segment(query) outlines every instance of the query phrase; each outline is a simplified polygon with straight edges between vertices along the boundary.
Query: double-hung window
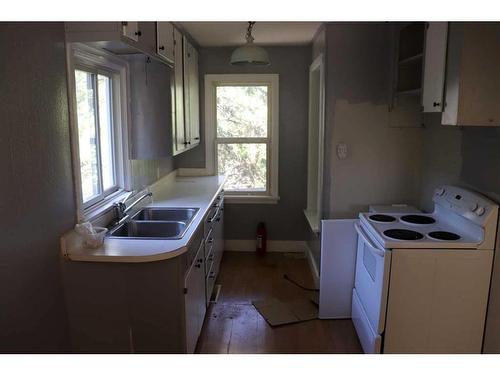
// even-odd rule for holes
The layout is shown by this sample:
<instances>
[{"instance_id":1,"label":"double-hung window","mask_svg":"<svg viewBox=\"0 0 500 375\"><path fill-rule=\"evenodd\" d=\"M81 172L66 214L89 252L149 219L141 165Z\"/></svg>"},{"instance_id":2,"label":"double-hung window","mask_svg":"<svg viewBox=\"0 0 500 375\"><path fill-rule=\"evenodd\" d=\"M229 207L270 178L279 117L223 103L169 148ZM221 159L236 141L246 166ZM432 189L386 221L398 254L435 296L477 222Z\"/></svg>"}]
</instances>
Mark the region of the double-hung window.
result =
<instances>
[{"instance_id":1,"label":"double-hung window","mask_svg":"<svg viewBox=\"0 0 500 375\"><path fill-rule=\"evenodd\" d=\"M115 58L87 48L73 46L72 51L70 68L73 90L73 137L72 141L74 152L75 175L76 187L79 193L78 205L83 216L97 207L101 207L118 195L126 186L127 165L126 136L126 114L124 96L126 77L125 71L126 65Z\"/></svg>"},{"instance_id":2,"label":"double-hung window","mask_svg":"<svg viewBox=\"0 0 500 375\"><path fill-rule=\"evenodd\" d=\"M208 167L216 173L226 176L225 190L228 201L270 203L278 201L278 106L279 80L277 74L242 74L240 75L206 75L205 82L206 91L207 153Z\"/></svg>"}]
</instances>

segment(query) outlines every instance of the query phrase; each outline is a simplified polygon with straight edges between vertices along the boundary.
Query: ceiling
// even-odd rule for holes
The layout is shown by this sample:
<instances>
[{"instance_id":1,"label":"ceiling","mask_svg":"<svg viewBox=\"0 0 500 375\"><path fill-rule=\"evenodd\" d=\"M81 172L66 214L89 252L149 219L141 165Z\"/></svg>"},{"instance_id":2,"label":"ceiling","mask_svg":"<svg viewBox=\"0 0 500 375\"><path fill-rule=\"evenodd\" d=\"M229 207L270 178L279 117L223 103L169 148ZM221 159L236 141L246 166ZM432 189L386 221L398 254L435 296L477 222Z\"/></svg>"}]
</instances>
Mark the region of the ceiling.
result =
<instances>
[{"instance_id":1,"label":"ceiling","mask_svg":"<svg viewBox=\"0 0 500 375\"><path fill-rule=\"evenodd\" d=\"M321 22L257 22L254 26L252 33L255 39L255 43L261 45L302 45L310 43ZM235 46L245 43L245 36L248 22L177 22L180 26L192 36L201 47L212 47Z\"/></svg>"}]
</instances>

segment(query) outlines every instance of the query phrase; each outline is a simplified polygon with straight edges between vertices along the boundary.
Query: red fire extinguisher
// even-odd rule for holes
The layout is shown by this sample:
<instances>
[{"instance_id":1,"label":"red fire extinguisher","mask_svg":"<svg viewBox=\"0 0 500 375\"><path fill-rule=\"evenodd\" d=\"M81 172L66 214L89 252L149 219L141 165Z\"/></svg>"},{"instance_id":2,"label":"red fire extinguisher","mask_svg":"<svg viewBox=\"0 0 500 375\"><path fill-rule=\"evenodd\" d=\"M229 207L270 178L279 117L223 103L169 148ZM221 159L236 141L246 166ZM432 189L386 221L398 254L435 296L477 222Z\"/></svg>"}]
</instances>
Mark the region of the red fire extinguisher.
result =
<instances>
[{"instance_id":1,"label":"red fire extinguisher","mask_svg":"<svg viewBox=\"0 0 500 375\"><path fill-rule=\"evenodd\" d=\"M260 222L257 227L256 238L256 248L257 254L261 255L265 255L266 254L267 242L267 233L265 225L265 223L261 222Z\"/></svg>"}]
</instances>

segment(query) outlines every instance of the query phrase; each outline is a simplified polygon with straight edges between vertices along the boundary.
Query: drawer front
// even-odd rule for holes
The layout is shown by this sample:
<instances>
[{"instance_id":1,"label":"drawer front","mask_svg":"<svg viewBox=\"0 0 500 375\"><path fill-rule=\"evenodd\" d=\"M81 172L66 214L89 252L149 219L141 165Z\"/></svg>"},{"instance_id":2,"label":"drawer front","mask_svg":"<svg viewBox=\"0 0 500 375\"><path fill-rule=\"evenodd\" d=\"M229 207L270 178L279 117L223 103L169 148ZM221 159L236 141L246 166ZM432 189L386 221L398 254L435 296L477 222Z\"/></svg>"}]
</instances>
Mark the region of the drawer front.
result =
<instances>
[{"instance_id":1,"label":"drawer front","mask_svg":"<svg viewBox=\"0 0 500 375\"><path fill-rule=\"evenodd\" d=\"M211 267L206 277L206 303L208 307L208 305L215 285L216 275L215 265L212 261L211 266Z\"/></svg>"},{"instance_id":2,"label":"drawer front","mask_svg":"<svg viewBox=\"0 0 500 375\"><path fill-rule=\"evenodd\" d=\"M361 303L356 292L356 289L353 289L352 302L352 320L360 342L362 346L363 350L366 354L376 354L381 353L381 344L382 340L381 335L377 334L372 328L367 316Z\"/></svg>"}]
</instances>

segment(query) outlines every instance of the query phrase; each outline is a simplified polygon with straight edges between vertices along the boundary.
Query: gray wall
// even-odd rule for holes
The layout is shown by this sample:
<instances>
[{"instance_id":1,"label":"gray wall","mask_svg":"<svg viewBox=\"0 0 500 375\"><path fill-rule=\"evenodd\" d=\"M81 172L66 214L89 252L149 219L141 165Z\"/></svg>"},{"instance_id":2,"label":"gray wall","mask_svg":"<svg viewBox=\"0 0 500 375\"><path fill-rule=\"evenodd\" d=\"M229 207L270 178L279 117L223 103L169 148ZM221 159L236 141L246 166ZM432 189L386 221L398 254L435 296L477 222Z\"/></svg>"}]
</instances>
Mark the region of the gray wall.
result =
<instances>
[{"instance_id":1,"label":"gray wall","mask_svg":"<svg viewBox=\"0 0 500 375\"><path fill-rule=\"evenodd\" d=\"M76 214L72 173L64 44L64 28L62 23L0 23L0 89L2 96L0 103L0 209L2 213L0 220L3 235L0 247L0 353L9 352L19 353L26 352L45 353L70 351L65 304L60 272L60 236L74 226ZM164 158L151 160L132 160L132 176L134 188L141 188L152 183L173 169L173 158L169 156Z\"/></svg>"},{"instance_id":2,"label":"gray wall","mask_svg":"<svg viewBox=\"0 0 500 375\"><path fill-rule=\"evenodd\" d=\"M230 66L229 61L233 48L201 48L199 53L200 91L201 146L176 157L176 167L187 167L200 168L204 167L204 74L256 73L278 73L280 77L279 172L279 189L280 201L276 204L228 204L226 208L225 235L227 239L253 239L258 221L266 221L269 240L306 240L306 222L302 212L306 205L307 171L307 134L308 102L308 68L310 63L311 47L272 47L267 49L272 64L267 67L252 67Z\"/></svg>"},{"instance_id":3,"label":"gray wall","mask_svg":"<svg viewBox=\"0 0 500 375\"><path fill-rule=\"evenodd\" d=\"M64 29L62 23L26 24L10 24L0 23L0 30L0 81L2 97L0 104L1 131L0 140L0 188L0 201L2 237L0 247L0 352L59 352L68 350L67 323L59 266L59 236L73 227L75 218L68 119L67 92L64 51Z\"/></svg>"}]
</instances>

